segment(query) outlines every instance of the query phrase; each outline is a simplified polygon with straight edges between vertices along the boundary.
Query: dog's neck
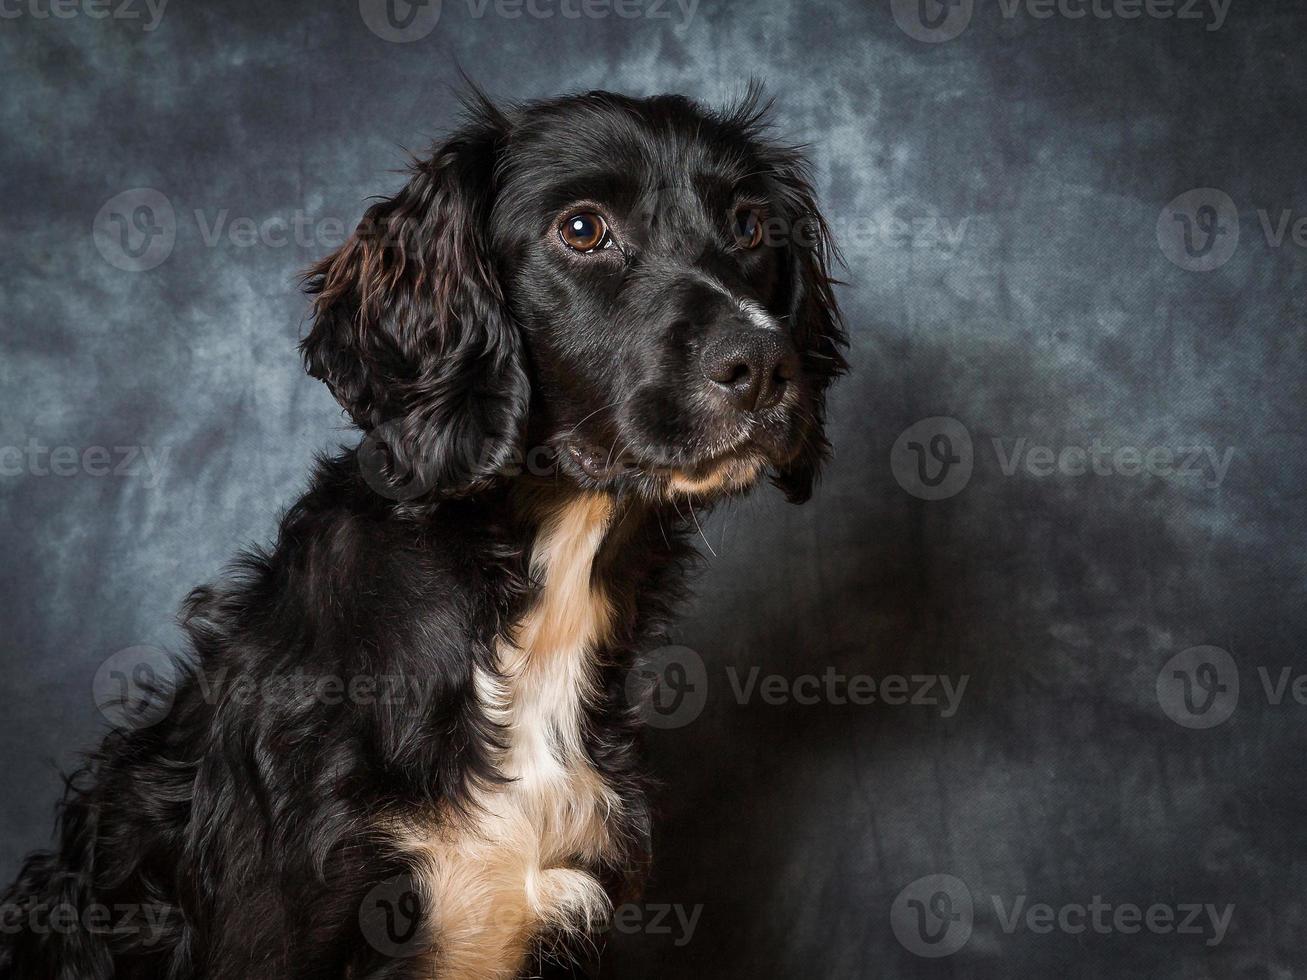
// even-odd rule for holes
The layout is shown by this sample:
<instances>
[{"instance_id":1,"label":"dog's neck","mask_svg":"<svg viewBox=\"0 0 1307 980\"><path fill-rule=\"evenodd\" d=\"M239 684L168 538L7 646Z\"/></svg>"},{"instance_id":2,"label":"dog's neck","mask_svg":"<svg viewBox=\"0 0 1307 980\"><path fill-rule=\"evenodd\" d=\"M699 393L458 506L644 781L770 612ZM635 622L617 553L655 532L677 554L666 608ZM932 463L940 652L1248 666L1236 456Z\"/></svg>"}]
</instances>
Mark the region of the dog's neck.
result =
<instances>
[{"instance_id":1,"label":"dog's neck","mask_svg":"<svg viewBox=\"0 0 1307 980\"><path fill-rule=\"evenodd\" d=\"M531 576L538 589L534 604L534 614L517 624L513 645L545 658L561 646L592 645L604 640L611 626L611 608L595 575L596 562L619 508L611 495L581 492L555 501L540 515L530 559Z\"/></svg>"},{"instance_id":2,"label":"dog's neck","mask_svg":"<svg viewBox=\"0 0 1307 980\"><path fill-rule=\"evenodd\" d=\"M572 581L571 576L585 574L597 580L620 570L625 546L640 538L643 529L660 524L670 530L680 523L678 518L659 515L656 506L632 496L620 496L607 492L558 487L541 482L523 484L511 494L511 508L515 519L527 532L530 577L538 584L562 576L573 588L585 583Z\"/></svg>"}]
</instances>

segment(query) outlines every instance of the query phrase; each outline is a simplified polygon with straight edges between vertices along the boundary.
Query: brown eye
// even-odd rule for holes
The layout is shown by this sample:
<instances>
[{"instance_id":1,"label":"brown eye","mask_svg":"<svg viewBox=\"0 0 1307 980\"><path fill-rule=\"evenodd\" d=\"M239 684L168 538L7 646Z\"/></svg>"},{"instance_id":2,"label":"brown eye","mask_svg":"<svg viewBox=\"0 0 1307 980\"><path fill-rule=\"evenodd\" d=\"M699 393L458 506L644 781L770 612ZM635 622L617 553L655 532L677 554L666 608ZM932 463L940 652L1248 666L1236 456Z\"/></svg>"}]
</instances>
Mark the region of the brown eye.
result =
<instances>
[{"instance_id":1,"label":"brown eye","mask_svg":"<svg viewBox=\"0 0 1307 980\"><path fill-rule=\"evenodd\" d=\"M734 217L734 232L737 242L741 248L752 249L761 244L763 239L763 221L761 213L755 208L745 207L736 210Z\"/></svg>"},{"instance_id":2,"label":"brown eye","mask_svg":"<svg viewBox=\"0 0 1307 980\"><path fill-rule=\"evenodd\" d=\"M579 252L591 252L605 245L609 241L608 228L605 221L599 214L592 212L580 212L565 219L559 230L560 239L569 247Z\"/></svg>"}]
</instances>

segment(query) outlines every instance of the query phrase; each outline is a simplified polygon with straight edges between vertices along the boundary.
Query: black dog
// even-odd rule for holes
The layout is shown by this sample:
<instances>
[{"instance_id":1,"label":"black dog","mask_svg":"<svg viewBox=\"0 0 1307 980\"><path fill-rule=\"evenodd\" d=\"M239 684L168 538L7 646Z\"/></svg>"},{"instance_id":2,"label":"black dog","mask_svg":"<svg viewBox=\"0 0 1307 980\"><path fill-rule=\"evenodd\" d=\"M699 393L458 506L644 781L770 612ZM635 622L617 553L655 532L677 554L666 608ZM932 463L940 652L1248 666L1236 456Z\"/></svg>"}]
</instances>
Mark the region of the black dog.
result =
<instances>
[{"instance_id":1,"label":"black dog","mask_svg":"<svg viewBox=\"0 0 1307 980\"><path fill-rule=\"evenodd\" d=\"M639 648L658 636L691 558L692 507L744 490L766 474L794 501L806 499L828 447L822 428L826 387L844 369L842 332L828 273L830 248L799 153L770 141L756 95L719 114L674 95L642 100L598 92L501 110L475 95L464 127L420 163L397 196L373 205L350 241L307 274L314 323L302 346L309 373L325 382L366 436L360 447L319 463L310 489L286 514L273 550L244 556L228 580L191 593L182 620L195 650L157 725L115 730L68 786L57 851L31 856L4 900L0 976L25 980L286 980L290 978L509 978L602 925L613 903L634 893L646 860L649 818L639 767L637 715L624 682Z\"/></svg>"}]
</instances>

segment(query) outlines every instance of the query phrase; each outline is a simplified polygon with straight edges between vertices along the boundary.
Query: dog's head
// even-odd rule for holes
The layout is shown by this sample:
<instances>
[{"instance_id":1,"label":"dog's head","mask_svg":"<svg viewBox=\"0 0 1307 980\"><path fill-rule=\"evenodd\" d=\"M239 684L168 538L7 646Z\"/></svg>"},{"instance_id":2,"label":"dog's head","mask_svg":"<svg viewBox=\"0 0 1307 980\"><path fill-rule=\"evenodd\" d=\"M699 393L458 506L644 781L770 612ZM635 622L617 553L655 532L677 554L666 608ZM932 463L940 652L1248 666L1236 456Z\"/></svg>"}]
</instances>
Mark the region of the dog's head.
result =
<instances>
[{"instance_id":1,"label":"dog's head","mask_svg":"<svg viewBox=\"0 0 1307 980\"><path fill-rule=\"evenodd\" d=\"M770 141L756 95L724 114L711 112L680 96L640 99L595 93L501 110L478 98L463 129L412 168L411 181L396 196L371 206L351 240L308 272L307 289L316 296L312 329L301 345L310 374L325 381L359 427L382 435L391 468L435 495L470 494L514 473L544 469L581 487L637 491L649 496L710 496L746 487L767 471L793 501L807 498L828 445L823 433L825 389L842 370L844 338L828 275L831 246L799 153Z\"/></svg>"}]
</instances>

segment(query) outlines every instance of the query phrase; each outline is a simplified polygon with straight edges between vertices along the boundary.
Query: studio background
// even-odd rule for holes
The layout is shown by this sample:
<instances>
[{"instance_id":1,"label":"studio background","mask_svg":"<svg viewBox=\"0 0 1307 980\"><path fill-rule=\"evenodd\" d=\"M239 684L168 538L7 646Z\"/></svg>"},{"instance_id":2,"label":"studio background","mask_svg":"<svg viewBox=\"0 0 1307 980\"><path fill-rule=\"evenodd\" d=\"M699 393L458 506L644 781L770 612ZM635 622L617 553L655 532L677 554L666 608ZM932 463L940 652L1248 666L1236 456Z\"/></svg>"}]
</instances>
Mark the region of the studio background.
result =
<instances>
[{"instance_id":1,"label":"studio background","mask_svg":"<svg viewBox=\"0 0 1307 980\"><path fill-rule=\"evenodd\" d=\"M1043 4L854 2L654 4L522 8L460 0L410 10L422 38L388 38L383 3L171 1L155 16L142 0L52 16L45 0L7 0L0 23L2 180L0 575L0 878L48 839L59 777L106 727L91 695L97 669L118 650L179 644L174 612L190 586L215 578L238 547L270 540L279 511L303 488L313 453L354 439L325 388L304 376L295 352L306 308L295 276L357 222L369 196L397 190L406 147L419 152L455 122L456 62L498 98L517 99L595 88L726 101L757 75L777 99L777 133L810 145L822 203L848 261L839 295L851 333L853 373L833 390L829 416L837 456L813 502L793 509L769 489L704 521L713 552L672 641L703 658L707 689L696 718L652 733L651 769L661 781L654 875L638 925L612 937L619 977L1280 978L1303 973L1306 707L1276 685L1307 670L1304 660L1304 273L1305 15L1301 3L1242 0L1192 16L1036 16ZM1015 906L1084 907L1107 904L1230 910L1220 935L1205 910L1194 928L1073 929L1074 915L1041 932ZM800 677L932 678L935 704L849 703ZM651 922L659 903L700 912L692 932ZM143 202L165 227L149 251L132 245Z\"/></svg>"}]
</instances>

